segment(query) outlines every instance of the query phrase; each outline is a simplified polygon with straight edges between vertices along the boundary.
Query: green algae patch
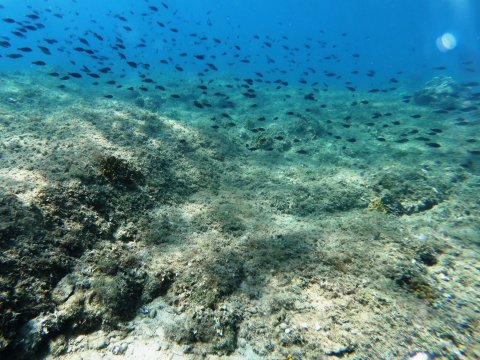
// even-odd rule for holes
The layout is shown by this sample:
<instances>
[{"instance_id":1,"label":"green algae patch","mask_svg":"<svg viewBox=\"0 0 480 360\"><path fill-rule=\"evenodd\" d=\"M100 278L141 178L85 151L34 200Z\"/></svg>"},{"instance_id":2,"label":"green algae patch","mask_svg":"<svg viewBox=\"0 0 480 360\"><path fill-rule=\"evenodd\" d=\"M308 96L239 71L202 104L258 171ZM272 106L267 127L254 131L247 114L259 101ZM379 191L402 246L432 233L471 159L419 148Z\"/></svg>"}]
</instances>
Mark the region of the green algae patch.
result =
<instances>
[{"instance_id":1,"label":"green algae patch","mask_svg":"<svg viewBox=\"0 0 480 360\"><path fill-rule=\"evenodd\" d=\"M111 155L107 156L99 156L97 160L98 162L98 167L103 177L107 179L110 183L119 184L125 186L132 186L143 179L141 172L134 168L132 164L125 160Z\"/></svg>"}]
</instances>

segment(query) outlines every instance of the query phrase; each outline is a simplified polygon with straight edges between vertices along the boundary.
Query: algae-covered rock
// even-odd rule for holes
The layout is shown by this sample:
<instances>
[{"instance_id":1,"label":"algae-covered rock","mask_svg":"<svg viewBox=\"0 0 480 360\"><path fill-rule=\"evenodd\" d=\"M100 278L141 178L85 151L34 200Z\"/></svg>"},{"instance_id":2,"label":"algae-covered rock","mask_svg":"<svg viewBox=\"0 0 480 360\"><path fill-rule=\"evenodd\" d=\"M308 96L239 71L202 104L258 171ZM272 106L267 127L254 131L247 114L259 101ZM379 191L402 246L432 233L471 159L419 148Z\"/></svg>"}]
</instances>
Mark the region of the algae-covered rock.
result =
<instances>
[{"instance_id":1,"label":"algae-covered rock","mask_svg":"<svg viewBox=\"0 0 480 360\"><path fill-rule=\"evenodd\" d=\"M379 197L374 198L368 205L368 210L381 212L385 214L391 214L399 216L403 215L405 212L405 210L401 203L390 194L386 194L385 196Z\"/></svg>"},{"instance_id":2,"label":"algae-covered rock","mask_svg":"<svg viewBox=\"0 0 480 360\"><path fill-rule=\"evenodd\" d=\"M132 166L132 164L123 159L111 155L109 156L99 156L98 160L99 164L99 169L102 175L108 180L113 183L117 184L121 184L127 186L133 185L136 181L140 181L142 178L142 174Z\"/></svg>"},{"instance_id":3,"label":"algae-covered rock","mask_svg":"<svg viewBox=\"0 0 480 360\"><path fill-rule=\"evenodd\" d=\"M56 245L56 241L53 237L47 236L47 226L39 208L23 204L14 195L0 193L0 353L8 347L19 347L19 340L28 342L23 348L28 351L37 347L44 337L40 334L22 338L20 334L27 334L26 325L41 313L51 310L53 306L49 293L53 288L58 280L64 276L69 268L70 262Z\"/></svg>"},{"instance_id":4,"label":"algae-covered rock","mask_svg":"<svg viewBox=\"0 0 480 360\"><path fill-rule=\"evenodd\" d=\"M405 167L393 167L384 169L374 176L377 178L373 181L373 189L381 195L371 200L367 209L398 215L410 215L427 211L431 209L442 202L449 193L451 184L458 181L458 177L454 171L447 173L433 169L430 171Z\"/></svg>"},{"instance_id":5,"label":"algae-covered rock","mask_svg":"<svg viewBox=\"0 0 480 360\"><path fill-rule=\"evenodd\" d=\"M433 302L438 296L437 292L435 288L429 279L424 268L419 266L410 266L408 267L402 267L398 269L396 280L397 284L403 287L409 292L419 298L425 300L429 302Z\"/></svg>"},{"instance_id":6,"label":"algae-covered rock","mask_svg":"<svg viewBox=\"0 0 480 360\"><path fill-rule=\"evenodd\" d=\"M426 83L425 87L414 94L414 102L418 105L431 105L438 106L443 108L456 107L459 101L459 98L462 94L463 88L450 77L444 76L435 77Z\"/></svg>"},{"instance_id":7,"label":"algae-covered rock","mask_svg":"<svg viewBox=\"0 0 480 360\"><path fill-rule=\"evenodd\" d=\"M169 325L166 330L167 338L181 344L201 343L208 344L207 352L221 355L233 353L237 346L237 337L239 324L241 320L241 316L234 311L229 311L226 309L212 310L199 307L186 312L183 316L174 323Z\"/></svg>"}]
</instances>

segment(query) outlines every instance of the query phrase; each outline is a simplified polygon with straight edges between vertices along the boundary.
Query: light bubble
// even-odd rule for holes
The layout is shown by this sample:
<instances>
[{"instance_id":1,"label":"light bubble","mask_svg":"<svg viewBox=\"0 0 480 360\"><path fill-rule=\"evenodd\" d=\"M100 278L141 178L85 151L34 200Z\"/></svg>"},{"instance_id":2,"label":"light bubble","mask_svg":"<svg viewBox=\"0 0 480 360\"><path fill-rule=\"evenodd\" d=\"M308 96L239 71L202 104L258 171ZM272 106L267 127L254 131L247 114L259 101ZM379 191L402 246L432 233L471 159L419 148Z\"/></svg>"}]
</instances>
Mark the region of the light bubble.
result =
<instances>
[{"instance_id":1,"label":"light bubble","mask_svg":"<svg viewBox=\"0 0 480 360\"><path fill-rule=\"evenodd\" d=\"M455 36L453 34L449 33L444 33L443 35L437 38L436 43L437 47L440 51L445 52L453 50L457 45L457 40Z\"/></svg>"}]
</instances>

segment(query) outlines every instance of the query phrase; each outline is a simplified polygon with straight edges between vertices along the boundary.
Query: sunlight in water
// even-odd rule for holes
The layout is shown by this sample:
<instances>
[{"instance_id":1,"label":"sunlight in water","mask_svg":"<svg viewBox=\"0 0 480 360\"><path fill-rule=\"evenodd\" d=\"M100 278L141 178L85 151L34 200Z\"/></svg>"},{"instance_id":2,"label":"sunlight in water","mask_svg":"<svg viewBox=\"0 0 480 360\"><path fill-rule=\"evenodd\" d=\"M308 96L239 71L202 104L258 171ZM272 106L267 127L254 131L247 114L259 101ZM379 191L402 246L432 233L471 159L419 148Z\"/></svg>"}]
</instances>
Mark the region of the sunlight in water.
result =
<instances>
[{"instance_id":1,"label":"sunlight in water","mask_svg":"<svg viewBox=\"0 0 480 360\"><path fill-rule=\"evenodd\" d=\"M452 34L447 32L448 33L445 33L441 36L437 38L436 43L437 47L440 51L445 52L453 50L457 45L457 41L456 37Z\"/></svg>"}]
</instances>

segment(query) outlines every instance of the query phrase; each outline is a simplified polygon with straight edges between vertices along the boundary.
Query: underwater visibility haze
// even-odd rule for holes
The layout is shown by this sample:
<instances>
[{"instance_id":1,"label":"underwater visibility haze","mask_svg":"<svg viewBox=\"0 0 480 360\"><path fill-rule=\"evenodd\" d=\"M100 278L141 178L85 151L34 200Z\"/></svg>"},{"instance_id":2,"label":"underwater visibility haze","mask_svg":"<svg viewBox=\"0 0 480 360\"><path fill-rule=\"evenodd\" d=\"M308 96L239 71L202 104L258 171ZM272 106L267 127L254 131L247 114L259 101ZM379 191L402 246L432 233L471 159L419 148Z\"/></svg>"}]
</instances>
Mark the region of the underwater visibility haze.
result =
<instances>
[{"instance_id":1,"label":"underwater visibility haze","mask_svg":"<svg viewBox=\"0 0 480 360\"><path fill-rule=\"evenodd\" d=\"M170 0L104 1L82 0L0 0L0 359L282 359L480 359L480 220L480 2L475 0L277 0Z\"/></svg>"}]
</instances>

